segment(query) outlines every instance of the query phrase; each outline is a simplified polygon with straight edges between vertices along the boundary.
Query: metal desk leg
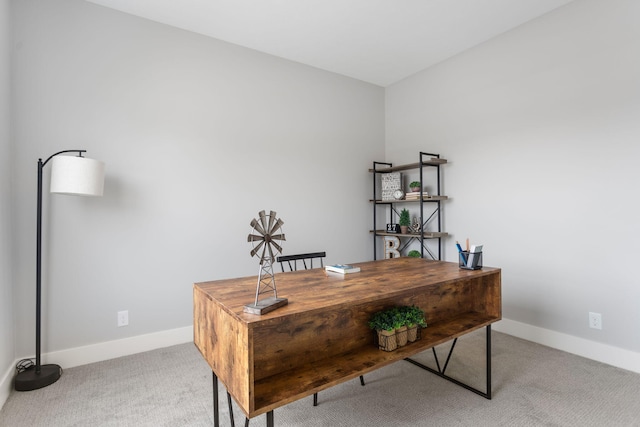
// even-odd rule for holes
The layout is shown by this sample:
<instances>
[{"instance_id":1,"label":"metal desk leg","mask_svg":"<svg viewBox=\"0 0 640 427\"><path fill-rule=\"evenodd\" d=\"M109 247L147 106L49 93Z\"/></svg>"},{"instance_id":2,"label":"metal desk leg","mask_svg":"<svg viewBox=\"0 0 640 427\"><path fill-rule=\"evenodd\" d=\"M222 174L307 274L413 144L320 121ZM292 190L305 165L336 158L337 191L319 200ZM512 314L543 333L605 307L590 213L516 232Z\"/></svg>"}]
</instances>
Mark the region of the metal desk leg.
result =
<instances>
[{"instance_id":1,"label":"metal desk leg","mask_svg":"<svg viewBox=\"0 0 640 427\"><path fill-rule=\"evenodd\" d=\"M485 397L488 399L492 399L491 378L491 325L486 326L486 388L487 392Z\"/></svg>"},{"instance_id":2,"label":"metal desk leg","mask_svg":"<svg viewBox=\"0 0 640 427\"><path fill-rule=\"evenodd\" d=\"M232 403L232 399L230 393L227 391L228 408L229 410L230 419L231 427L235 427L234 417Z\"/></svg>"},{"instance_id":3,"label":"metal desk leg","mask_svg":"<svg viewBox=\"0 0 640 427\"><path fill-rule=\"evenodd\" d=\"M228 407L231 426L231 427L235 427L234 417L233 410L232 402L232 398L229 392L227 390ZM247 427L249 426L249 418L245 417L245 422L244 426Z\"/></svg>"},{"instance_id":4,"label":"metal desk leg","mask_svg":"<svg viewBox=\"0 0 640 427\"><path fill-rule=\"evenodd\" d=\"M404 359L419 367L435 374L451 382L488 399L492 399L491 386L491 325L486 325L486 392L474 388L445 374L446 369L458 338L454 339L445 363L441 369L435 349L433 349L434 356L437 366L437 370L434 369L412 359L408 358Z\"/></svg>"},{"instance_id":5,"label":"metal desk leg","mask_svg":"<svg viewBox=\"0 0 640 427\"><path fill-rule=\"evenodd\" d=\"M213 398L214 420L214 427L219 427L219 417L218 394L218 379L215 373L212 371L213 393Z\"/></svg>"},{"instance_id":6,"label":"metal desk leg","mask_svg":"<svg viewBox=\"0 0 640 427\"><path fill-rule=\"evenodd\" d=\"M267 427L274 427L274 414L272 409L271 411L270 411L266 413L266 421Z\"/></svg>"}]
</instances>

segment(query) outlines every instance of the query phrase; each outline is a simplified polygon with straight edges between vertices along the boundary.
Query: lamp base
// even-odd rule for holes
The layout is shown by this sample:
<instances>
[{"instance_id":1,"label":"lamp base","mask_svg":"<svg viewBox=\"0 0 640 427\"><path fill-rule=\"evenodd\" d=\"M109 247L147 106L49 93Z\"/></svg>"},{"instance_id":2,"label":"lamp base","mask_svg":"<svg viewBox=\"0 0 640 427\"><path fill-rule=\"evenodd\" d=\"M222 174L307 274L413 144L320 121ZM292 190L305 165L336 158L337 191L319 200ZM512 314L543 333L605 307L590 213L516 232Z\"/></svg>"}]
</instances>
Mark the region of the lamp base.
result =
<instances>
[{"instance_id":1,"label":"lamp base","mask_svg":"<svg viewBox=\"0 0 640 427\"><path fill-rule=\"evenodd\" d=\"M62 373L62 369L59 365L51 364L41 365L40 374L36 373L36 369L35 365L30 367L16 375L14 385L16 391L31 391L51 385L59 379Z\"/></svg>"}]
</instances>

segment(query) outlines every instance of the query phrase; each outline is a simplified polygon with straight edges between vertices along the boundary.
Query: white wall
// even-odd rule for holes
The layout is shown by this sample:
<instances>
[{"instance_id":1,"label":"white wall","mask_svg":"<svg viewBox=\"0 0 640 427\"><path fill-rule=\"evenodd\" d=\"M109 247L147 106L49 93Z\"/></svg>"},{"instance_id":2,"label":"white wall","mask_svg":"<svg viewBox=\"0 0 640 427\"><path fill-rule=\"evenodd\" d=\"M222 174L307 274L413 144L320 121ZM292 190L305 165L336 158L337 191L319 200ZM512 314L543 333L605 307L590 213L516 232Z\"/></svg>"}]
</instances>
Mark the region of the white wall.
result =
<instances>
[{"instance_id":1,"label":"white wall","mask_svg":"<svg viewBox=\"0 0 640 427\"><path fill-rule=\"evenodd\" d=\"M257 258L250 258L249 223L260 210L274 210L285 221L285 253L326 250L329 262L357 262L371 258L368 202L370 176L367 172L371 159L384 157L384 89L135 17L78 0L32 0L15 2L15 139L14 172L17 238L15 303L18 357L32 353L36 161L62 149L87 149L87 156L106 161L105 197L86 199L46 194L44 200L44 301L43 350L47 353L192 325L192 284L199 281L257 274ZM116 311L129 310L129 327L116 328ZM45 186L51 170L48 164L45 171Z\"/></svg>"},{"instance_id":2,"label":"white wall","mask_svg":"<svg viewBox=\"0 0 640 427\"><path fill-rule=\"evenodd\" d=\"M445 228L452 235L447 244L446 259L456 260L455 240L469 239L485 245L485 264L503 267L503 317L548 331L587 340L595 348L620 349L633 356L640 352L640 289L637 271L640 248L636 243L640 230L636 184L640 179L640 80L640 25L640 2L632 0L584 0L570 4L473 49L389 87L386 92L386 158L396 163L414 161L417 149L440 153L451 162L444 170L445 192L452 198L445 206ZM595 330L588 327L588 312L602 313L603 330Z\"/></svg>"},{"instance_id":3,"label":"white wall","mask_svg":"<svg viewBox=\"0 0 640 427\"><path fill-rule=\"evenodd\" d=\"M0 343L0 368L5 369L17 358L33 354L33 334L36 161L61 149L80 148L108 164L105 197L95 200L45 194L43 350L63 356L84 345L105 356L111 349L102 346L112 340L138 345L131 337L184 329L192 323L191 290L192 282L256 273L256 260L249 257L248 222L262 209L274 209L285 221L286 253L326 249L330 261L354 262L371 258L370 219L369 193L371 161L385 159L384 132L386 123L386 159L397 163L415 162L418 150L438 152L451 161L444 170L444 190L452 198L446 205L444 227L452 233L444 254L454 261L453 241L468 238L486 245L485 264L503 267L504 316L513 324L600 349L639 352L640 297L634 267L640 251L633 243L638 230L632 184L640 177L633 163L637 157L640 58L634 44L640 34L632 22L640 6L632 1L578 1L386 89L386 93L380 88L127 15L78 0L23 0L12 3L15 13L13 38L13 146L9 144L8 96L0 106L0 149L12 155L0 157L0 268ZM9 91L9 55L5 37L0 48L0 91ZM13 183L14 246L9 248L9 183ZM587 311L603 314L603 331L587 329ZM116 328L116 311L130 310L130 327ZM8 22L8 0L0 0L0 23Z\"/></svg>"},{"instance_id":4,"label":"white wall","mask_svg":"<svg viewBox=\"0 0 640 427\"><path fill-rule=\"evenodd\" d=\"M13 327L12 288L12 267L13 263L11 247L12 236L11 231L11 156L12 148L10 142L10 39L11 32L9 0L0 0L0 161L0 408L7 397L13 371L10 367L14 360L14 353L15 349Z\"/></svg>"}]
</instances>

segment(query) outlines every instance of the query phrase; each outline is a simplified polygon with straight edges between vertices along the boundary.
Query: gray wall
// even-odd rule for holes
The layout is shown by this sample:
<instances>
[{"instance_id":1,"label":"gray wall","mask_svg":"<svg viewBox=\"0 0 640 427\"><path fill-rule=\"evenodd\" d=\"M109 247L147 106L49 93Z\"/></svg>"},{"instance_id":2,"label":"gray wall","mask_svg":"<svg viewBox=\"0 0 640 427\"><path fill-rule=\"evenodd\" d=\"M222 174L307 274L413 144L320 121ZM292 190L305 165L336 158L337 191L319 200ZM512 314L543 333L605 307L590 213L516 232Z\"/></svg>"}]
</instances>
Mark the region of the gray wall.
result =
<instances>
[{"instance_id":1,"label":"gray wall","mask_svg":"<svg viewBox=\"0 0 640 427\"><path fill-rule=\"evenodd\" d=\"M504 316L512 320L640 353L640 291L636 268L640 258L637 183L640 179L640 97L639 2L631 0L594 1L584 0L568 5L386 89L386 159L397 162L415 161L415 150L434 150L450 160L445 172L445 189L451 200L446 205L446 228L452 235L447 248L447 259L456 260L455 240L469 239L485 245L485 264L503 267ZM602 313L603 330L588 329L589 311Z\"/></svg>"},{"instance_id":2,"label":"gray wall","mask_svg":"<svg viewBox=\"0 0 640 427\"><path fill-rule=\"evenodd\" d=\"M9 0L0 0L0 157L0 385L3 384L3 379L6 375L10 375L14 372L5 370L13 363L15 346L14 339L12 294L11 205L11 178L10 110L10 15ZM0 388L0 408L3 401L3 395L6 391Z\"/></svg>"},{"instance_id":3,"label":"gray wall","mask_svg":"<svg viewBox=\"0 0 640 427\"><path fill-rule=\"evenodd\" d=\"M326 249L330 263L371 259L369 188L371 161L415 162L418 150L438 152L451 161L444 169L444 190L451 198L445 209L445 229L452 233L444 255L454 261L453 241L468 238L485 245L485 264L503 267L504 316L514 321L629 350L639 352L640 292L635 276L638 203L630 195L640 174L637 170L640 57L634 43L640 35L632 20L640 11L637 1L576 2L386 89L381 88L75 0L24 0L11 2L15 14L12 49L13 101L9 109L8 0L0 2L0 27L4 30L0 51L0 150L9 154L0 158L0 368L6 369L15 358L33 354L36 160L63 149L82 148L108 165L104 198L88 199L45 194L44 253L44 352L61 350L192 325L191 290L192 282L257 273L257 262L249 256L248 223L261 209L274 209L285 221L286 253ZM603 331L587 329L588 311L603 313ZM130 327L116 328L116 311L130 311ZM14 122L9 134L9 110Z\"/></svg>"},{"instance_id":4,"label":"gray wall","mask_svg":"<svg viewBox=\"0 0 640 427\"><path fill-rule=\"evenodd\" d=\"M36 160L63 149L83 148L89 157L106 161L105 195L101 198L81 198L45 194L43 351L48 352L192 325L192 284L198 281L257 274L257 258L250 258L249 223L260 210L274 210L285 222L285 253L326 250L329 262L355 262L370 259L368 168L372 159L384 157L384 92L382 88L128 15L78 0L15 1L15 136L14 173L16 217L16 356L32 354ZM116 311L129 310L129 327L116 328ZM47 184L51 168L47 165L44 178Z\"/></svg>"}]
</instances>

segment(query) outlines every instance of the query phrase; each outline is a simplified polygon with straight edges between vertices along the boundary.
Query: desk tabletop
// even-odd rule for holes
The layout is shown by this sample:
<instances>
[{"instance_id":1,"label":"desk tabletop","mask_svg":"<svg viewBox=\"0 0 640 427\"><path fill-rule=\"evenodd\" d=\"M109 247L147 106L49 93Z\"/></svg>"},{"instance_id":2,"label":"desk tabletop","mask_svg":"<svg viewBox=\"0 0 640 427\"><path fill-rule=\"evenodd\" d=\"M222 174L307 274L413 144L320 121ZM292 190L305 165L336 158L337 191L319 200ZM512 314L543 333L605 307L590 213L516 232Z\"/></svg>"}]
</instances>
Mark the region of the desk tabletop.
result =
<instances>
[{"instance_id":1,"label":"desk tabletop","mask_svg":"<svg viewBox=\"0 0 640 427\"><path fill-rule=\"evenodd\" d=\"M489 267L474 271L460 269L457 263L427 260L420 258L403 257L352 264L361 268L361 272L348 274L329 273L320 268L275 274L278 296L289 299L288 305L263 315L248 314L243 311L244 305L253 303L258 276L201 282L194 285L195 291L204 293L240 322L248 324L263 322L273 319L326 308L352 304L356 301L365 302L393 296L398 293L430 284L436 285L494 274L501 269Z\"/></svg>"}]
</instances>

